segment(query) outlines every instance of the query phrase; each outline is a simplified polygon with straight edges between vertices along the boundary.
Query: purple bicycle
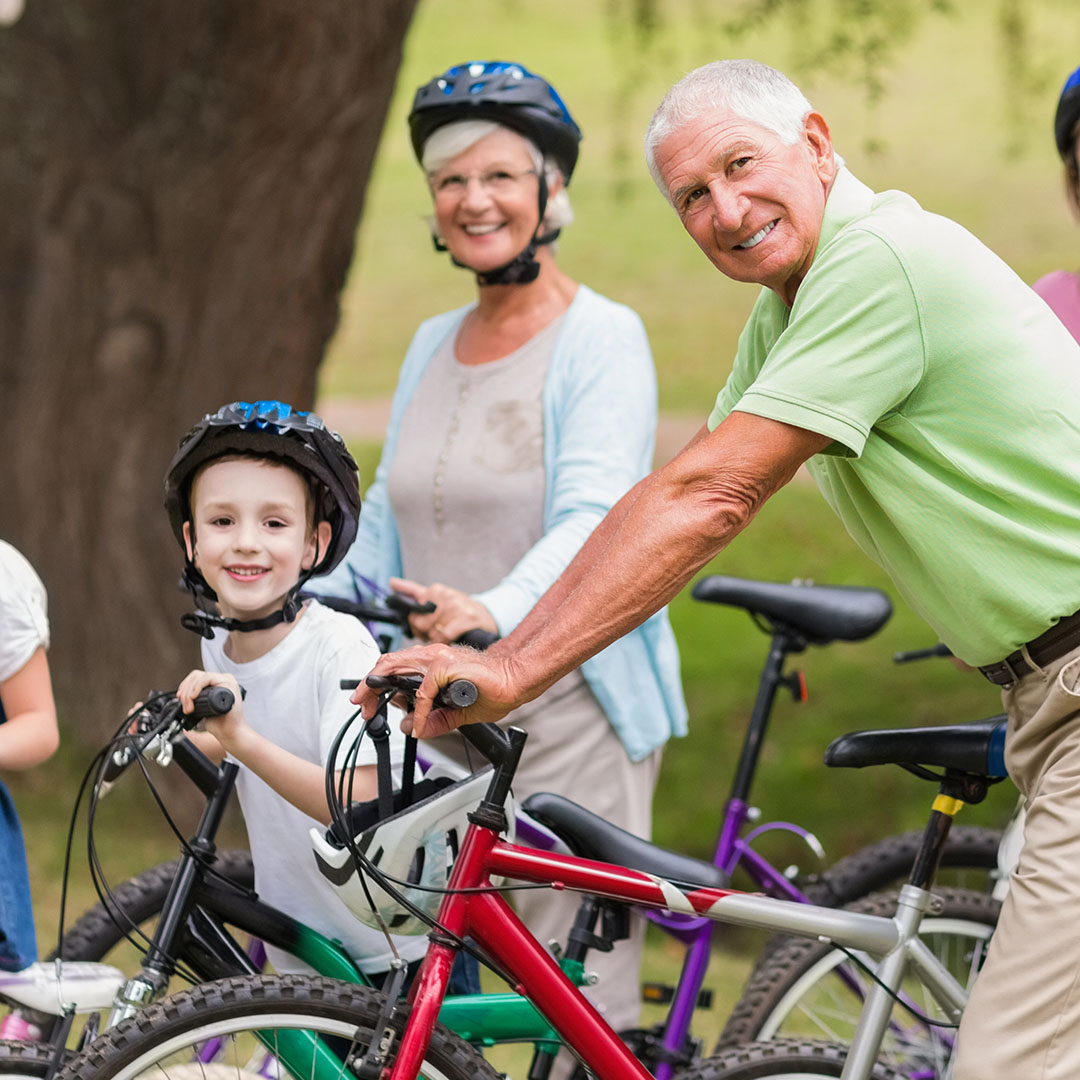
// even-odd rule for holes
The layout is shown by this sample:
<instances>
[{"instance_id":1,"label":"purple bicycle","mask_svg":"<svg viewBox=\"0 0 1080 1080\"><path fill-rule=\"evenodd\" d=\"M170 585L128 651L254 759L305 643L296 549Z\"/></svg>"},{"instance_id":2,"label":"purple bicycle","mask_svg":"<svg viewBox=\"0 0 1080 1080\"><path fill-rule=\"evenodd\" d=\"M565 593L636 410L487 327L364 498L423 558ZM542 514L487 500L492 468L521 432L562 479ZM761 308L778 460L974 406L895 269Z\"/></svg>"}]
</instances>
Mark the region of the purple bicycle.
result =
<instances>
[{"instance_id":1,"label":"purple bicycle","mask_svg":"<svg viewBox=\"0 0 1080 1080\"><path fill-rule=\"evenodd\" d=\"M778 691L785 688L797 702L807 699L802 672L784 670L789 656L837 641L859 642L875 634L892 615L889 596L874 588L773 583L712 575L698 581L691 592L696 600L744 609L770 637L769 649L721 821L713 862L722 883L729 883L737 868L746 873L763 893L797 902L841 906L863 902L879 913L893 901L881 894L908 876L923 838L921 831L892 835L845 858L824 871L802 880L776 868L753 845L766 832L781 830L797 834L820 856L824 852L808 830L789 822L755 823L750 800L751 788ZM658 1080L665 1080L702 1053L701 1042L690 1033L694 1010L711 999L703 989L713 943L724 928L713 920L649 911L646 916L685 946L686 954L676 987L646 987L646 998L671 1001L666 1019L655 1027L620 1033ZM946 892L947 915L959 918L939 924L944 932L938 950L957 954L953 967L968 965L974 948L980 951L996 918L997 905L987 893L997 868L1000 831L981 827L953 826L941 865L965 873L963 884L978 884L978 890L954 889ZM720 1046L788 1033L799 1010L789 997L782 1001L785 1023L777 1018L776 1007L787 985L779 985L774 954L783 948L784 940L768 943L721 1038ZM535 820L554 827L573 853L588 852L588 816L578 808L574 820L581 823L578 845L557 797L540 794L525 800L522 808ZM802 1016L798 1034L830 1038L829 1027L841 1007L857 1018L862 992L841 972L841 991L849 1000L822 1007L818 1018ZM812 972L794 992L837 994L827 987L834 968L823 969L824 992ZM632 866L634 846L646 843L627 834L625 860Z\"/></svg>"}]
</instances>

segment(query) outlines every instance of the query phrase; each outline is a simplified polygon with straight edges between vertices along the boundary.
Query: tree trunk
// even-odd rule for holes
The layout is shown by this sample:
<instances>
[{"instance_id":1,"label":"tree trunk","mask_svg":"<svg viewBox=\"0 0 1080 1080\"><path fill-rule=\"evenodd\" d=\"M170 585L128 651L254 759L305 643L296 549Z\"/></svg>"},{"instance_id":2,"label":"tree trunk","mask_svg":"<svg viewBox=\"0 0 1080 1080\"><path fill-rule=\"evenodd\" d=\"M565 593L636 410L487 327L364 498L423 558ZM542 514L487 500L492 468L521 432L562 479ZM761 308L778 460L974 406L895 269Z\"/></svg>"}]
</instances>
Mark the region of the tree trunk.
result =
<instances>
[{"instance_id":1,"label":"tree trunk","mask_svg":"<svg viewBox=\"0 0 1080 1080\"><path fill-rule=\"evenodd\" d=\"M182 558L162 511L163 474L180 436L204 413L235 399L278 398L310 408L318 363L333 329L369 174L415 0L31 0L22 20L0 33L0 388L5 477L0 493L0 535L22 549L48 585L53 638L50 659L65 729L95 741L121 721L126 705L150 688L174 686L197 657L196 639L177 627L186 600L176 587Z\"/></svg>"}]
</instances>

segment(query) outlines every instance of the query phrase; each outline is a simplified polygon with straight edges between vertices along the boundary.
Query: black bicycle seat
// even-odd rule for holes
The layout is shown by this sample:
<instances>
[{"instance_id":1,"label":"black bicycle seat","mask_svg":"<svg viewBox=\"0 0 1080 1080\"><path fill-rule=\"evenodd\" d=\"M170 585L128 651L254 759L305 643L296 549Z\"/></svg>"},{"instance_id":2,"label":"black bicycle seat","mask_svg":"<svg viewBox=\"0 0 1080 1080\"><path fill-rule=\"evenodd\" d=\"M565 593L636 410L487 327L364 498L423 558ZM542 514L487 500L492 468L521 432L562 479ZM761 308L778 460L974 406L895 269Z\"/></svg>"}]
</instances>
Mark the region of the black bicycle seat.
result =
<instances>
[{"instance_id":1,"label":"black bicycle seat","mask_svg":"<svg viewBox=\"0 0 1080 1080\"><path fill-rule=\"evenodd\" d=\"M979 776L1000 777L1007 775L1004 764L1006 717L1002 714L984 720L954 725L861 731L841 736L827 747L824 758L826 765L834 767L859 767L888 764L945 768Z\"/></svg>"},{"instance_id":2,"label":"black bicycle seat","mask_svg":"<svg viewBox=\"0 0 1080 1080\"><path fill-rule=\"evenodd\" d=\"M670 881L716 888L727 888L730 882L720 869L710 863L662 849L614 825L570 800L556 794L540 792L529 796L521 805L529 815L557 834L576 856L620 865L652 874Z\"/></svg>"},{"instance_id":3,"label":"black bicycle seat","mask_svg":"<svg viewBox=\"0 0 1080 1080\"><path fill-rule=\"evenodd\" d=\"M775 629L794 630L811 643L823 645L835 640L858 641L870 636L883 626L893 612L889 596L880 590L866 587L773 583L714 574L700 580L691 589L694 599L742 608L754 615L763 618Z\"/></svg>"}]
</instances>

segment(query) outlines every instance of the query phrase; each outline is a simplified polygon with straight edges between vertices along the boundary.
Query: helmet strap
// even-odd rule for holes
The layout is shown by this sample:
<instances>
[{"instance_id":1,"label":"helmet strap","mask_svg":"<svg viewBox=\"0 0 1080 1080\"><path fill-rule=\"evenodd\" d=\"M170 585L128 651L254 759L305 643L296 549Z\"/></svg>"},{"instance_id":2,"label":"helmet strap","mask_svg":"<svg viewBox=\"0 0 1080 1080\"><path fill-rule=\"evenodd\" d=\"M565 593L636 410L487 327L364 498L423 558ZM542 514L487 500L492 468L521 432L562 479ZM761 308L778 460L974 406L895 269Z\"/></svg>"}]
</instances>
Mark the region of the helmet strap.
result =
<instances>
[{"instance_id":1,"label":"helmet strap","mask_svg":"<svg viewBox=\"0 0 1080 1080\"><path fill-rule=\"evenodd\" d=\"M451 263L457 267L474 271L478 286L529 284L536 280L542 267L535 257L538 246L552 243L559 235L560 230L556 229L540 236L548 201L548 186L542 168L538 178L538 202L539 214L537 227L527 246L509 262L490 271L481 272L461 262L451 254ZM444 241L433 234L432 238L436 252L446 252L448 248Z\"/></svg>"},{"instance_id":2,"label":"helmet strap","mask_svg":"<svg viewBox=\"0 0 1080 1080\"><path fill-rule=\"evenodd\" d=\"M208 600L217 600L216 594L208 585L190 558L186 558L181 582L191 593L197 610L183 614L180 620L181 626L209 640L214 636L213 629L220 628L230 632L253 632L271 628L283 622L294 622L301 609L303 602L298 595L319 564L318 544L311 568L302 571L296 583L285 595L282 608L258 619L243 620L226 617L206 610L200 606Z\"/></svg>"}]
</instances>

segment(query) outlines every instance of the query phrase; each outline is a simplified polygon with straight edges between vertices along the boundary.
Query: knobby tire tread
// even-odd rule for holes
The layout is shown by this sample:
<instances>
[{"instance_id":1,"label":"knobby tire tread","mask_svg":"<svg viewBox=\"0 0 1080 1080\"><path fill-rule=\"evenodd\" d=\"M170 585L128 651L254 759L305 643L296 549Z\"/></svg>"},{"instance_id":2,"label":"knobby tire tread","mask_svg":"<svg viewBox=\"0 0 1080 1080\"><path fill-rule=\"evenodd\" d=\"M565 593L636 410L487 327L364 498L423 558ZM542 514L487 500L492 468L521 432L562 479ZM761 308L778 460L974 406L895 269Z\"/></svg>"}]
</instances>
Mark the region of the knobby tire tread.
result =
<instances>
[{"instance_id":1,"label":"knobby tire tread","mask_svg":"<svg viewBox=\"0 0 1080 1080\"><path fill-rule=\"evenodd\" d=\"M719 1051L713 1057L702 1059L680 1074L680 1080L763 1080L774 1077L778 1080L794 1073L803 1076L840 1077L846 1058L846 1047L813 1040L789 1040L783 1039L757 1043L749 1043ZM873 1070L871 1080L903 1080L901 1073L882 1063L878 1063Z\"/></svg>"},{"instance_id":2,"label":"knobby tire tread","mask_svg":"<svg viewBox=\"0 0 1080 1080\"><path fill-rule=\"evenodd\" d=\"M113 890L116 906L128 917L118 916L115 920L104 903L100 902L85 912L64 934L61 947L64 959L76 961L102 961L110 951L124 940L124 931L129 925L128 919L138 925L160 914L176 871L178 860L171 860L157 865L122 883ZM250 853L242 850L218 851L213 867L215 871L246 888L252 888L254 879ZM54 959L58 950L54 948L46 959Z\"/></svg>"},{"instance_id":3,"label":"knobby tire tread","mask_svg":"<svg viewBox=\"0 0 1080 1080\"><path fill-rule=\"evenodd\" d=\"M63 1068L58 1080L108 1080L119 1069L124 1068L155 1047L177 1035L188 1034L221 1020L246 1017L256 1023L260 1016L287 1013L327 1017L370 1029L378 1014L382 995L370 988L315 976L288 975L280 976L240 976L207 983L170 996L146 1008L102 1034ZM437 1023L426 1058L451 1080L503 1080L474 1048ZM394 1025L400 1032L410 1011L403 1001L398 1008Z\"/></svg>"}]
</instances>

